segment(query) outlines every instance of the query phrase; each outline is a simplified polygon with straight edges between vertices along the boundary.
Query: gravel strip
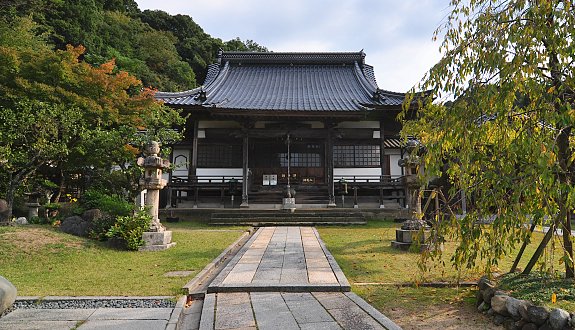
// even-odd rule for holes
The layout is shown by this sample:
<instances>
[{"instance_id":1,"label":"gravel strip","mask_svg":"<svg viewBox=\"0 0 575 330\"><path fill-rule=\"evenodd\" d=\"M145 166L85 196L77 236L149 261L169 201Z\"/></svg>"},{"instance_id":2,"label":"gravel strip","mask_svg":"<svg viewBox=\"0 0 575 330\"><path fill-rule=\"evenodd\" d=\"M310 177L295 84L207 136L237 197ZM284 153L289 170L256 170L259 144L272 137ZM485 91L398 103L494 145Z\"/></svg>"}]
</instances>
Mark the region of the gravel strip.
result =
<instances>
[{"instance_id":1,"label":"gravel strip","mask_svg":"<svg viewBox=\"0 0 575 330\"><path fill-rule=\"evenodd\" d=\"M12 307L5 311L0 317L4 316L16 309L83 309L106 308L174 308L176 305L176 301L165 299L90 299L82 298L82 299L41 300L34 300L30 299L22 300L17 300Z\"/></svg>"}]
</instances>

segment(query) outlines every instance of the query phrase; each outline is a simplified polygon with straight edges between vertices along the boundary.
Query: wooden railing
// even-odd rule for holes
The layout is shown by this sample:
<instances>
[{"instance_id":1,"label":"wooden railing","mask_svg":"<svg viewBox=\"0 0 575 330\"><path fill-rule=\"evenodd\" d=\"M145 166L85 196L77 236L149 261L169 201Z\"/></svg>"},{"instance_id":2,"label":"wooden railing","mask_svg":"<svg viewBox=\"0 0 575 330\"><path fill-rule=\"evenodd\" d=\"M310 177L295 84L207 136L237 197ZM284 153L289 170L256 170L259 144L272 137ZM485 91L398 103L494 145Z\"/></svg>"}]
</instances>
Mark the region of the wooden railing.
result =
<instances>
[{"instance_id":1,"label":"wooden railing","mask_svg":"<svg viewBox=\"0 0 575 330\"><path fill-rule=\"evenodd\" d=\"M344 181L348 184L374 183L393 184L402 184L404 176L398 175L334 175L334 183L340 183Z\"/></svg>"},{"instance_id":2,"label":"wooden railing","mask_svg":"<svg viewBox=\"0 0 575 330\"><path fill-rule=\"evenodd\" d=\"M243 177L241 176L226 175L222 176L212 175L203 175L199 176L172 176L170 184L183 184L183 185L187 184L191 185L214 184L229 184L231 180L235 180L240 185L243 181Z\"/></svg>"}]
</instances>

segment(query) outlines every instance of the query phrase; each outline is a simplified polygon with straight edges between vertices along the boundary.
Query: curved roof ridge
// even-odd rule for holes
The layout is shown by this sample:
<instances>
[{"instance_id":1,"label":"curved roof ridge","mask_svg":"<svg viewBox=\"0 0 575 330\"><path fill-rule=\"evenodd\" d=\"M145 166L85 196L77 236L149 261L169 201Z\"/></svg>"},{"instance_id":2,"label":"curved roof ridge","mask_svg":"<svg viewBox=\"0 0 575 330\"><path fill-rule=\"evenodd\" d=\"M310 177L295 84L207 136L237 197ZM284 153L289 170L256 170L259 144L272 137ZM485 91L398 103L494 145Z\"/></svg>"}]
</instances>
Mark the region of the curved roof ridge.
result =
<instances>
[{"instance_id":1,"label":"curved roof ridge","mask_svg":"<svg viewBox=\"0 0 575 330\"><path fill-rule=\"evenodd\" d=\"M365 59L365 53L361 52L223 52L219 55L221 60L225 62L239 63L276 64L351 64L355 62L360 62L363 66Z\"/></svg>"},{"instance_id":2,"label":"curved roof ridge","mask_svg":"<svg viewBox=\"0 0 575 330\"><path fill-rule=\"evenodd\" d=\"M374 92L378 90L377 86L373 86L365 76L363 71L360 67L358 63L356 61L355 66L355 71L354 69L355 76L358 81L368 97L372 99Z\"/></svg>"},{"instance_id":3,"label":"curved roof ridge","mask_svg":"<svg viewBox=\"0 0 575 330\"><path fill-rule=\"evenodd\" d=\"M198 93L202 90L204 86L201 86L196 88L180 92L162 92L158 91L153 95L157 98L162 99L167 99L184 97L194 95Z\"/></svg>"},{"instance_id":4,"label":"curved roof ridge","mask_svg":"<svg viewBox=\"0 0 575 330\"><path fill-rule=\"evenodd\" d=\"M226 78L228 74L229 70L229 62L226 62L223 67L219 70L218 74L213 80L210 84L210 85L206 87L209 91L210 93L213 92L217 92L218 88L222 85ZM210 96L208 93L208 97Z\"/></svg>"}]
</instances>

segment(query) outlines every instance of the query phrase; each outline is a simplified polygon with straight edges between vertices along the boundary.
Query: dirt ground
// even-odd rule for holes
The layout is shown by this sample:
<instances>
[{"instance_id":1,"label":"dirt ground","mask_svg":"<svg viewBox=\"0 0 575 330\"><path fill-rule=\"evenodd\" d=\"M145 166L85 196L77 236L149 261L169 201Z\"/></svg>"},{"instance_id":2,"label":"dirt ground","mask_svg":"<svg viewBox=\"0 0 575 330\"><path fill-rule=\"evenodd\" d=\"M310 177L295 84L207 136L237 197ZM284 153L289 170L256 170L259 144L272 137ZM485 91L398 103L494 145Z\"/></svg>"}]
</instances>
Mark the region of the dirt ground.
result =
<instances>
[{"instance_id":1,"label":"dirt ground","mask_svg":"<svg viewBox=\"0 0 575 330\"><path fill-rule=\"evenodd\" d=\"M421 329L432 330L472 329L499 330L504 327L494 325L492 321L488 316L481 314L471 306L462 303L453 305L448 304L440 305L435 305L429 308L425 308L416 313L398 308L394 308L386 312L386 316L406 330L423 330Z\"/></svg>"}]
</instances>

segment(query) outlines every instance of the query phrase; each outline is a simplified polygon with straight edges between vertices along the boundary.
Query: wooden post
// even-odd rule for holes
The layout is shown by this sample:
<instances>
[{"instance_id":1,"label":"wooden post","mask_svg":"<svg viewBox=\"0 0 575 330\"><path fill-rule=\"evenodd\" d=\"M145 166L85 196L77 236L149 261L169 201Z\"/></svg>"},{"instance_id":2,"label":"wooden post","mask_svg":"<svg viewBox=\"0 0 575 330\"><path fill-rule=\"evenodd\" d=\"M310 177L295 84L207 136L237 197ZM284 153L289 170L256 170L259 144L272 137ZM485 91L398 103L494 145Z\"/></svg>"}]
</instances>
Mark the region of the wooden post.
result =
<instances>
[{"instance_id":1,"label":"wooden post","mask_svg":"<svg viewBox=\"0 0 575 330\"><path fill-rule=\"evenodd\" d=\"M222 186L221 191L220 202L220 206L221 208L225 208L225 199L224 201L225 195L225 190Z\"/></svg>"},{"instance_id":2,"label":"wooden post","mask_svg":"<svg viewBox=\"0 0 575 330\"><path fill-rule=\"evenodd\" d=\"M196 185L194 195L194 203L193 208L198 208L198 201L199 189Z\"/></svg>"},{"instance_id":3,"label":"wooden post","mask_svg":"<svg viewBox=\"0 0 575 330\"><path fill-rule=\"evenodd\" d=\"M193 124L193 137L192 142L191 159L191 163L189 167L189 171L188 175L192 178L195 178L197 175L197 171L198 151L197 153L198 145L198 139L199 121L195 120Z\"/></svg>"},{"instance_id":4,"label":"wooden post","mask_svg":"<svg viewBox=\"0 0 575 330\"><path fill-rule=\"evenodd\" d=\"M334 174L333 151L333 127L335 126L330 123L326 123L327 128L326 147L326 153L327 173L326 177L327 177L328 192L329 198L328 207L336 207L335 197L334 192Z\"/></svg>"},{"instance_id":5,"label":"wooden post","mask_svg":"<svg viewBox=\"0 0 575 330\"><path fill-rule=\"evenodd\" d=\"M355 186L353 187L354 193L354 208L358 208L358 199L357 190L357 186Z\"/></svg>"},{"instance_id":6,"label":"wooden post","mask_svg":"<svg viewBox=\"0 0 575 330\"><path fill-rule=\"evenodd\" d=\"M249 175L248 171L249 151L249 133L247 129L244 131L242 153L243 151L242 180L242 202L239 208L249 208L248 197L248 185Z\"/></svg>"}]
</instances>

